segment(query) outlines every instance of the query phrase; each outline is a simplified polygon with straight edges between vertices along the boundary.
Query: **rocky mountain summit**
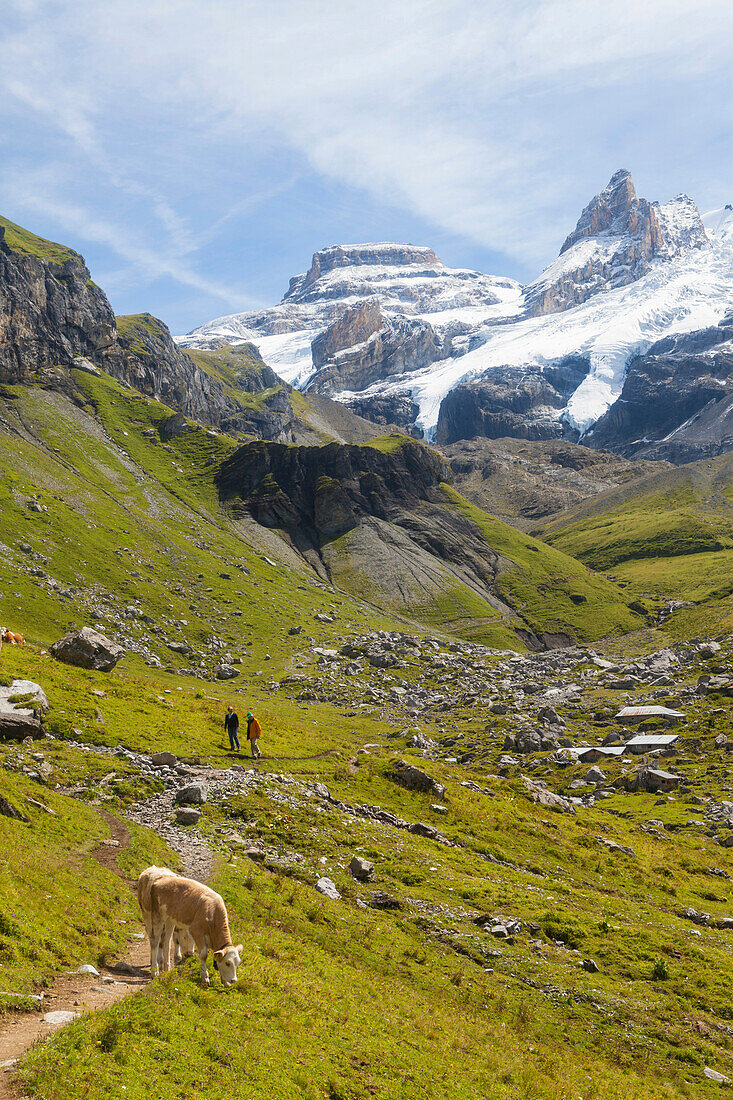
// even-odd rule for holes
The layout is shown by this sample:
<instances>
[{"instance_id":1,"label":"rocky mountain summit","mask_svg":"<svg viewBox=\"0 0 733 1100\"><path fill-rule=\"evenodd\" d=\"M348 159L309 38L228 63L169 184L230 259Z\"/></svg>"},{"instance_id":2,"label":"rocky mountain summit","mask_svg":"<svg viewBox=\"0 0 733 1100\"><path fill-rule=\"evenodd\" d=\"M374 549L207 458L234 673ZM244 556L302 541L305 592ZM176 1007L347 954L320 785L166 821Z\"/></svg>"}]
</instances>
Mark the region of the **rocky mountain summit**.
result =
<instances>
[{"instance_id":1,"label":"rocky mountain summit","mask_svg":"<svg viewBox=\"0 0 733 1100\"><path fill-rule=\"evenodd\" d=\"M526 292L528 312L539 315L561 311L579 304L600 291L634 282L647 272L655 256L668 258L684 248L702 247L708 240L696 205L686 196L681 195L662 206L637 197L630 173L622 169L615 173L604 190L594 197L582 213L575 229L566 239L560 251L560 256Z\"/></svg>"},{"instance_id":2,"label":"rocky mountain summit","mask_svg":"<svg viewBox=\"0 0 733 1100\"><path fill-rule=\"evenodd\" d=\"M733 238L730 219L724 210L701 217L693 200L682 194L661 205L637 196L630 172L621 169L585 208L557 257L536 280L523 289L513 281L445 267L430 248L390 243L334 246L315 252L308 272L294 277L281 303L271 309L219 318L178 339L187 348L250 340L277 373L298 388L331 396L381 425L396 425L413 435L450 443L465 438L506 436L538 440L555 438L621 448L629 441L613 433L613 415L596 437L590 430L613 408L636 361L662 339L696 333L720 323L733 306ZM636 438L660 442L652 405ZM661 448L659 454L704 454L690 444L687 451ZM705 433L711 437L723 430L714 415ZM679 429L689 412L667 430Z\"/></svg>"}]
</instances>

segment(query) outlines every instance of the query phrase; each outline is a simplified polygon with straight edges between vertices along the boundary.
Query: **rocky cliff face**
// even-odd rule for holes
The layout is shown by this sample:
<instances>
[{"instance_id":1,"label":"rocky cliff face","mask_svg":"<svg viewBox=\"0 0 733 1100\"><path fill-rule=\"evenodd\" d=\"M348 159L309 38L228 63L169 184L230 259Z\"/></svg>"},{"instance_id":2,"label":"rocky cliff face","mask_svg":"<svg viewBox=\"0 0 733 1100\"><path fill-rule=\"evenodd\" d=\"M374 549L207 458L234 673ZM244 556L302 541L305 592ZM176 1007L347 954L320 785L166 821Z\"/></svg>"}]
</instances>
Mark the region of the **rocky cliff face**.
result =
<instances>
[{"instance_id":1,"label":"rocky cliff face","mask_svg":"<svg viewBox=\"0 0 733 1100\"><path fill-rule=\"evenodd\" d=\"M400 428L416 438L422 438L423 432L414 424L420 411L409 392L397 392L384 395L356 395L349 397L348 408L357 415L365 418L380 426Z\"/></svg>"},{"instance_id":2,"label":"rocky cliff face","mask_svg":"<svg viewBox=\"0 0 733 1100\"><path fill-rule=\"evenodd\" d=\"M346 349L350 349L362 344L374 334L380 331L386 323L377 298L368 298L353 305L346 306L333 322L326 327L324 331L315 337L311 344L313 366L317 370L334 359L336 355Z\"/></svg>"},{"instance_id":3,"label":"rocky cliff face","mask_svg":"<svg viewBox=\"0 0 733 1100\"><path fill-rule=\"evenodd\" d=\"M164 403L193 419L210 426L220 426L225 418L236 410L233 401L226 396L220 383L198 367L191 358L177 348L166 325L148 313L117 317L119 342L124 354L110 373L148 396Z\"/></svg>"},{"instance_id":4,"label":"rocky cliff face","mask_svg":"<svg viewBox=\"0 0 733 1100\"><path fill-rule=\"evenodd\" d=\"M38 237L0 217L0 381L8 383L28 382L39 372L56 366L69 367L78 356L86 357L104 369L115 367L121 362L113 312L103 292L92 282L83 258L71 250Z\"/></svg>"},{"instance_id":5,"label":"rocky cliff face","mask_svg":"<svg viewBox=\"0 0 733 1100\"><path fill-rule=\"evenodd\" d=\"M733 447L733 427L729 416L733 403L733 314L729 314L719 325L689 333L670 336L654 344L646 354L631 359L620 398L596 424L584 441L590 446L609 449L625 455L669 460L678 463L719 454Z\"/></svg>"},{"instance_id":6,"label":"rocky cliff face","mask_svg":"<svg viewBox=\"0 0 733 1100\"><path fill-rule=\"evenodd\" d=\"M305 387L306 391L334 394L344 391L363 391L375 383L397 375L401 375L446 357L449 350L428 322L412 318L396 317L383 323L382 327L372 331L365 340L336 352L318 368Z\"/></svg>"},{"instance_id":7,"label":"rocky cliff face","mask_svg":"<svg viewBox=\"0 0 733 1100\"><path fill-rule=\"evenodd\" d=\"M396 267L421 266L429 270L442 265L431 248L386 242L373 244L365 244L354 246L332 246L314 253L309 271L305 275L297 276L290 280L290 284L284 300L297 296L300 301L308 299L310 289L324 276L339 268L366 267ZM320 295L320 290L316 290L316 297Z\"/></svg>"},{"instance_id":8,"label":"rocky cliff face","mask_svg":"<svg viewBox=\"0 0 733 1100\"><path fill-rule=\"evenodd\" d=\"M347 446L335 443L322 447L289 447L267 443L253 443L240 448L223 465L217 480L220 491L225 498L240 497L255 519L266 527L298 528L321 538L330 538L351 528L365 515L391 520L399 511L412 509L450 475L448 468L438 453L410 440L396 438L386 451L376 446Z\"/></svg>"},{"instance_id":9,"label":"rocky cliff face","mask_svg":"<svg viewBox=\"0 0 733 1100\"><path fill-rule=\"evenodd\" d=\"M558 418L558 411L564 408L570 395L575 391L588 372L589 364L586 358L572 356L545 370L509 368L490 373L478 381L461 383L449 392L441 404L435 441L440 445L477 437L493 439L505 437L537 441L563 438L577 439L577 434Z\"/></svg>"},{"instance_id":10,"label":"rocky cliff face","mask_svg":"<svg viewBox=\"0 0 733 1100\"><path fill-rule=\"evenodd\" d=\"M537 281L529 287L526 297L528 312L534 316L562 311L578 304L602 290L627 284L636 280L648 271L652 258L668 253L658 209L643 198L638 198L629 172L621 170L614 174L606 188L592 199L582 213L574 231L567 237L560 251L560 259L549 267Z\"/></svg>"}]
</instances>

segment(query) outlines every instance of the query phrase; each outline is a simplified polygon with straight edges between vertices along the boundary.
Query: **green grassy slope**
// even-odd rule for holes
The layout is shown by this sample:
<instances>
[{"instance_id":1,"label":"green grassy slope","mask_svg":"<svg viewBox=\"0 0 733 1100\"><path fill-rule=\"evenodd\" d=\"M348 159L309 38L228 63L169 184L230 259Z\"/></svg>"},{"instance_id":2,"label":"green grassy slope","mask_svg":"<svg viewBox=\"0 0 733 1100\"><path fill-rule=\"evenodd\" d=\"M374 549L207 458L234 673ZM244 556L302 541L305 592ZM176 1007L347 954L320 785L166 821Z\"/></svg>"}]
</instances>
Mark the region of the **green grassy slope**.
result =
<instances>
[{"instance_id":1,"label":"green grassy slope","mask_svg":"<svg viewBox=\"0 0 733 1100\"><path fill-rule=\"evenodd\" d=\"M305 623L309 636L326 644L339 625L315 620L316 613L363 619L384 626L387 620L299 572L269 559L269 543L251 545L219 509L212 473L235 445L228 437L198 429L162 444L157 429L171 412L106 378L76 373L81 410L59 395L18 387L6 407L18 433L0 432L0 506L3 516L3 541L10 549L0 557L0 616L8 627L15 626L36 642L49 644L73 622L97 621L109 631L123 630L137 648L149 647L169 666L187 666L187 659L166 649L166 640L187 640L199 649L219 638L222 646L208 651L213 664L220 650L249 655L253 671L276 672L288 665L292 649L285 641L289 627ZM133 668L142 662L133 652L128 659ZM31 548L30 554L19 550L21 542Z\"/></svg>"},{"instance_id":2,"label":"green grassy slope","mask_svg":"<svg viewBox=\"0 0 733 1100\"><path fill-rule=\"evenodd\" d=\"M548 542L598 569L610 570L638 597L654 600L671 599L696 602L701 607L680 612L671 619L668 628L681 636L713 629L726 630L733 626L733 585L730 580L733 561L733 456L725 455L647 477L629 488L604 493L554 520L543 533Z\"/></svg>"},{"instance_id":3,"label":"green grassy slope","mask_svg":"<svg viewBox=\"0 0 733 1100\"><path fill-rule=\"evenodd\" d=\"M504 560L497 582L497 588L502 597L521 614L526 623L536 632L567 632L585 642L605 636L633 631L639 624L639 617L630 610L616 586L594 573L567 553L525 534L482 511L448 486L444 486L444 493L452 505L479 527L489 545L499 552Z\"/></svg>"},{"instance_id":4,"label":"green grassy slope","mask_svg":"<svg viewBox=\"0 0 733 1100\"><path fill-rule=\"evenodd\" d=\"M24 255L33 256L52 263L62 264L71 259L81 260L80 255L66 246L49 241L38 236L5 218L0 215L0 226L5 232L5 243L10 250Z\"/></svg>"},{"instance_id":5,"label":"green grassy slope","mask_svg":"<svg viewBox=\"0 0 733 1100\"><path fill-rule=\"evenodd\" d=\"M714 843L693 793L723 799L733 776L714 738L733 727L729 703L696 701L687 732L704 746L686 761L691 791L671 798L619 794L570 816L530 803L521 776L525 761L501 777L504 737L515 715L495 716L473 700L418 719L425 735L462 737L427 763L409 747L413 719L371 702L369 666L328 691L307 689L320 665L313 646L336 646L347 636L406 624L271 558L271 534L232 521L219 509L212 473L235 444L225 436L194 430L163 445L157 427L171 412L106 379L76 373L77 403L43 390L18 387L2 400L9 428L0 433L0 507L3 517L0 619L31 639L27 648L2 647L0 676L33 678L44 686L53 706L47 724L58 740L40 745L52 772L44 782L21 774L39 746L0 746L2 792L31 818L29 826L0 816L0 951L4 989L26 993L50 974L120 947L134 914L133 898L89 856L108 831L96 807L119 811L155 788L122 757L84 754L70 740L180 754L224 765L222 711L237 692L262 718L265 781L249 793L205 806L199 828L217 855L215 884L227 901L235 937L246 945L241 980L229 994L197 987L191 964L114 1008L85 1017L30 1054L22 1070L23 1090L39 1100L102 1096L170 1100L181 1095L278 1100L444 1099L627 1100L708 1096L704 1065L733 1074L728 1020L733 933L709 926L695 936L679 911L687 905L724 917L731 907L733 874L733 852ZM569 614L578 632L592 631L591 608L603 608L603 630L625 628L616 589L558 551L498 523L446 488L446 505L473 519L503 558L499 582L548 631ZM54 662L44 648L70 624L90 621L129 638L129 653L112 674L87 672ZM378 806L407 821L434 824L455 846L347 813L297 786L318 781L346 805ZM405 791L389 778L396 757L410 759L446 783L446 798ZM564 711L570 738L589 737L595 713L609 710L617 696L587 684L582 707ZM223 651L242 658L240 679L228 685L146 667L144 651L156 652L166 667L210 673ZM123 858L125 874L174 858L150 833L133 829L133 848ZM479 912L506 914L524 922L512 942L498 942L472 922ZM355 851L375 861L376 882L363 888L346 871ZM537 763L538 772L554 790L585 774L581 765L559 770ZM361 906L374 889L387 890L401 907L387 912ZM343 900L330 902L313 889L323 873L335 880ZM267 852L264 864L253 864L241 852L253 840ZM169 640L190 641L202 660L166 649ZM395 672L394 683L420 676L417 658ZM438 665L429 681L435 690L456 674ZM598 837L632 848L633 854L607 850ZM56 811L56 818L28 802L28 795ZM663 822L653 835L641 829L652 819ZM276 685L294 670L304 681ZM597 961L597 974L582 969L586 958ZM610 765L611 780L627 765Z\"/></svg>"},{"instance_id":6,"label":"green grassy slope","mask_svg":"<svg viewBox=\"0 0 733 1100\"><path fill-rule=\"evenodd\" d=\"M714 844L689 794L667 798L620 794L571 816L530 804L517 768L504 780L497 775L502 737L469 710L451 715L453 731L489 749L479 764L427 763L411 756L403 733L351 719L335 735L341 755L292 764L265 764L272 777L251 793L206 806L200 828L221 857L215 884L227 900L234 936L246 944L240 980L232 992L197 987L192 963L115 1008L84 1018L29 1055L22 1076L29 1095L45 1098L104 1095L170 1100L183 1094L288 1100L295 1096L353 1100L457 1096L469 1100L535 1098L539 1100L690 1098L710 1095L703 1066L733 1073L728 1024L733 932L697 927L679 915L687 905L719 917L730 914L730 881L733 853ZM730 708L712 715L703 700L692 711L686 736L701 738L704 751L684 760L692 790L721 797L731 770L714 756L714 737L731 726ZM317 780L347 804L378 805L410 821L431 821L460 846L452 847L353 816L303 795L296 782ZM433 796L404 791L388 778L395 755L410 757L446 782L445 813L432 811ZM105 677L68 669L69 684L53 683L56 705L104 680L109 695L134 687L122 671ZM471 921L480 912L506 914L524 922L511 942L495 940ZM589 687L582 713L564 712L574 736L586 730L592 709L607 706L613 694ZM84 765L72 749L58 744L52 757L59 779L78 778ZM376 882L363 888L345 870L355 850L376 863ZM392 913L359 907L374 889L387 890L402 906ZM294 756L303 746L302 731L284 729L273 712L281 752ZM131 725L123 710L110 709L106 720L112 740L130 738ZM323 898L312 888L318 874L330 875L343 895L338 903ZM267 848L264 866L241 855L243 839ZM170 727L186 719L188 700L174 691ZM583 774L583 766L546 776L553 789ZM358 768L346 768L344 760L368 739L371 747ZM319 707L304 723L323 722L328 710ZM48 916L50 935L61 917L51 905ZM491 790L490 795L460 785L466 779ZM145 744L145 724L136 722L134 737ZM632 849L611 852L598 838ZM590 957L599 968L588 974L580 964ZM29 656L13 649L15 668ZM613 779L623 765L603 765ZM278 778L285 767L296 786ZM662 823L647 832L650 817Z\"/></svg>"}]
</instances>

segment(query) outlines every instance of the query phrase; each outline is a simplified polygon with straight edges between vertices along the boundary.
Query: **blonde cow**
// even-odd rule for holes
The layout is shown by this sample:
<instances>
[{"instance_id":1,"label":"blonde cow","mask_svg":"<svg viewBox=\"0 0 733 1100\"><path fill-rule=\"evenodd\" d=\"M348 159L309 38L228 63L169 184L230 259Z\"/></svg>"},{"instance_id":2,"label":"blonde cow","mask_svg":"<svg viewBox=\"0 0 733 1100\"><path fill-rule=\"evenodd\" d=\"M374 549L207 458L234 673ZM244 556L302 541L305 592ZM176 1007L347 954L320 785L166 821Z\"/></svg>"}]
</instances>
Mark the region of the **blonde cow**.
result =
<instances>
[{"instance_id":1,"label":"blonde cow","mask_svg":"<svg viewBox=\"0 0 733 1100\"><path fill-rule=\"evenodd\" d=\"M153 942L160 943L162 938L162 967L169 970L171 940L176 931L185 929L192 938L201 966L201 984L207 987L210 983L206 962L209 951L213 952L214 962L224 986L228 987L236 981L237 969L241 961L242 944L232 945L225 903L219 894L199 882L172 874L159 874L160 868L149 868L143 875L153 872L149 880L149 894L151 941L151 959L153 952Z\"/></svg>"},{"instance_id":2,"label":"blonde cow","mask_svg":"<svg viewBox=\"0 0 733 1100\"><path fill-rule=\"evenodd\" d=\"M154 928L153 924L151 898L151 889L153 882L160 878L178 877L170 868L151 866L140 874L137 885L137 896L150 946L150 968L152 977L160 970L170 970L170 940L168 944L168 955L163 956L165 928L159 925ZM189 957L195 954L195 945L192 937L186 928L174 928L173 942L174 964L178 965L184 957Z\"/></svg>"}]
</instances>

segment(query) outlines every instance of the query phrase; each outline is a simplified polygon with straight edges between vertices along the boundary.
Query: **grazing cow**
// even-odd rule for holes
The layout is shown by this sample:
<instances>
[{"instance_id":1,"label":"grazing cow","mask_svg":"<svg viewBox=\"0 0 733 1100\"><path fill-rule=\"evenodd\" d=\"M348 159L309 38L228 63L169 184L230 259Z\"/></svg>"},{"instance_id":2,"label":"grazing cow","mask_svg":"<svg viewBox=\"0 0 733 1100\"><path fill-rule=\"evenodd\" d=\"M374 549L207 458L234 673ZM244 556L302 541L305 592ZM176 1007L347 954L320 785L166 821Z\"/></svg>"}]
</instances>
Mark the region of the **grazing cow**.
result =
<instances>
[{"instance_id":1,"label":"grazing cow","mask_svg":"<svg viewBox=\"0 0 733 1100\"><path fill-rule=\"evenodd\" d=\"M155 875L150 884L150 901L153 935L158 937L160 928L164 929L162 962L164 969L169 962L170 943L176 928L186 928L192 937L201 966L201 982L206 988L210 983L206 964L209 950L213 952L214 961L223 985L227 987L235 983L243 945L232 945L226 908L222 898L208 887L194 880L172 875Z\"/></svg>"},{"instance_id":2,"label":"grazing cow","mask_svg":"<svg viewBox=\"0 0 733 1100\"><path fill-rule=\"evenodd\" d=\"M158 878L177 877L174 871L167 868L151 866L141 873L138 879L137 888L138 901L150 944L151 959L150 964L151 975L155 976L159 969L166 970L170 969L170 941L167 942L168 954L163 957L165 929L158 921L154 927L151 903L151 886ZM195 954L195 944L187 928L175 927L173 934L173 944L174 964L178 965L184 957L189 957Z\"/></svg>"},{"instance_id":3,"label":"grazing cow","mask_svg":"<svg viewBox=\"0 0 733 1100\"><path fill-rule=\"evenodd\" d=\"M3 639L7 644L14 645L21 645L25 644L25 639L23 635L17 632L11 632L6 628L2 628L2 633Z\"/></svg>"}]
</instances>

